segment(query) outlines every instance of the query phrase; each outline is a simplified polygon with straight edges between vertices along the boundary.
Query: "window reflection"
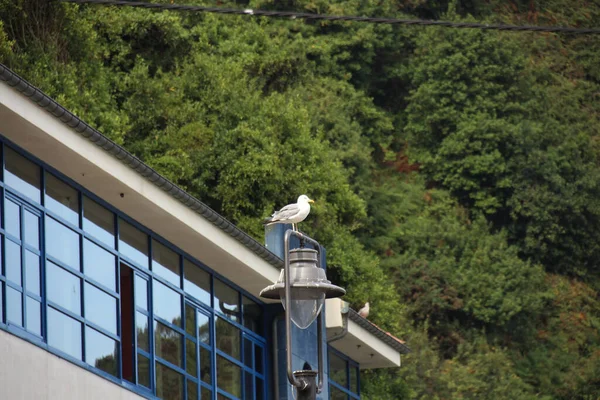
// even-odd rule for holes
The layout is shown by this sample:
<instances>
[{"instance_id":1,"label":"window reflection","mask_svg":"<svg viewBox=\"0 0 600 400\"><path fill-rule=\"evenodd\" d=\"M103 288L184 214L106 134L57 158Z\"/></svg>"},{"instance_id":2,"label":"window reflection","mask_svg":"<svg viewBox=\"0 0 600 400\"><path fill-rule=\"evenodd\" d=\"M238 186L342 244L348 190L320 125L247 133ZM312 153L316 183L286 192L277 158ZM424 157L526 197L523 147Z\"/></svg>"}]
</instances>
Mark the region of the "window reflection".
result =
<instances>
[{"instance_id":1,"label":"window reflection","mask_svg":"<svg viewBox=\"0 0 600 400\"><path fill-rule=\"evenodd\" d=\"M242 297L243 302L242 306L243 316L243 322L245 327L259 334L263 333L262 332L262 313L260 305L254 301L250 299L245 296Z\"/></svg>"},{"instance_id":2,"label":"window reflection","mask_svg":"<svg viewBox=\"0 0 600 400\"><path fill-rule=\"evenodd\" d=\"M197 315L198 339L202 342L208 345L210 344L211 331L210 328L210 317L200 312Z\"/></svg>"},{"instance_id":3,"label":"window reflection","mask_svg":"<svg viewBox=\"0 0 600 400\"><path fill-rule=\"evenodd\" d=\"M200 347L200 374L201 380L211 385L212 362L211 357L211 352L207 349L201 346Z\"/></svg>"},{"instance_id":4,"label":"window reflection","mask_svg":"<svg viewBox=\"0 0 600 400\"><path fill-rule=\"evenodd\" d=\"M148 268L148 236L142 232L123 220L119 218L119 251L132 260L144 268Z\"/></svg>"},{"instance_id":5,"label":"window reflection","mask_svg":"<svg viewBox=\"0 0 600 400\"><path fill-rule=\"evenodd\" d=\"M138 364L137 362L138 370L138 384L142 385L149 388L150 386L150 362L148 358L143 355L138 353Z\"/></svg>"},{"instance_id":6,"label":"window reflection","mask_svg":"<svg viewBox=\"0 0 600 400\"><path fill-rule=\"evenodd\" d=\"M223 319L221 318L217 318L216 323L216 344L218 349L235 358L240 360L241 340L241 331L237 328Z\"/></svg>"},{"instance_id":7,"label":"window reflection","mask_svg":"<svg viewBox=\"0 0 600 400\"><path fill-rule=\"evenodd\" d=\"M330 392L330 400L348 400L348 395L331 385L329 386Z\"/></svg>"},{"instance_id":8,"label":"window reflection","mask_svg":"<svg viewBox=\"0 0 600 400\"><path fill-rule=\"evenodd\" d=\"M6 263L5 270L6 278L20 286L22 284L21 267L21 247L7 238L5 240L5 253Z\"/></svg>"},{"instance_id":9,"label":"window reflection","mask_svg":"<svg viewBox=\"0 0 600 400\"><path fill-rule=\"evenodd\" d=\"M350 370L350 390L355 393L358 393L358 368L356 367L352 367L351 365Z\"/></svg>"},{"instance_id":10,"label":"window reflection","mask_svg":"<svg viewBox=\"0 0 600 400\"><path fill-rule=\"evenodd\" d=\"M83 229L94 237L114 249L115 239L114 235L115 231L115 225L113 213L87 197L84 197L83 224Z\"/></svg>"},{"instance_id":11,"label":"window reflection","mask_svg":"<svg viewBox=\"0 0 600 400\"><path fill-rule=\"evenodd\" d=\"M5 211L4 220L5 228L6 232L19 239L21 238L21 222L20 216L21 210L20 206L13 202L7 198L5 202Z\"/></svg>"},{"instance_id":12,"label":"window reflection","mask_svg":"<svg viewBox=\"0 0 600 400\"><path fill-rule=\"evenodd\" d=\"M262 379L258 378L256 378L255 381L255 389L256 397L254 397L258 400L264 399L264 382Z\"/></svg>"},{"instance_id":13,"label":"window reflection","mask_svg":"<svg viewBox=\"0 0 600 400\"><path fill-rule=\"evenodd\" d=\"M185 291L203 303L209 306L211 305L210 284L210 274L192 263L188 260L184 258L184 268L185 278L184 287Z\"/></svg>"},{"instance_id":14,"label":"window reflection","mask_svg":"<svg viewBox=\"0 0 600 400\"><path fill-rule=\"evenodd\" d=\"M40 228L39 226L40 218L27 210L24 210L24 222L25 228L24 237L25 243L39 251L40 243L39 237Z\"/></svg>"},{"instance_id":15,"label":"window reflection","mask_svg":"<svg viewBox=\"0 0 600 400\"><path fill-rule=\"evenodd\" d=\"M28 250L25 250L26 279L27 291L28 291L36 295L40 296L40 257L33 253Z\"/></svg>"},{"instance_id":16,"label":"window reflection","mask_svg":"<svg viewBox=\"0 0 600 400\"><path fill-rule=\"evenodd\" d=\"M20 326L23 326L22 303L22 294L18 291L6 285L6 297L7 319L8 321Z\"/></svg>"},{"instance_id":17,"label":"window reflection","mask_svg":"<svg viewBox=\"0 0 600 400\"><path fill-rule=\"evenodd\" d=\"M224 314L229 318L235 321L239 321L239 312L240 308L239 299L239 293L218 279L214 278L214 309Z\"/></svg>"},{"instance_id":18,"label":"window reflection","mask_svg":"<svg viewBox=\"0 0 600 400\"><path fill-rule=\"evenodd\" d=\"M118 376L118 343L114 340L89 327L86 327L86 362L91 365L114 376Z\"/></svg>"},{"instance_id":19,"label":"window reflection","mask_svg":"<svg viewBox=\"0 0 600 400\"><path fill-rule=\"evenodd\" d=\"M181 327L181 295L176 292L165 285L155 280L153 282L153 295L154 299L153 303L154 313L165 320Z\"/></svg>"},{"instance_id":20,"label":"window reflection","mask_svg":"<svg viewBox=\"0 0 600 400\"><path fill-rule=\"evenodd\" d=\"M202 386L201 389L201 400L211 400L212 398L212 394L211 390L207 389L206 387Z\"/></svg>"},{"instance_id":21,"label":"window reflection","mask_svg":"<svg viewBox=\"0 0 600 400\"><path fill-rule=\"evenodd\" d=\"M186 372L193 376L197 376L197 360L196 347L196 343L186 338Z\"/></svg>"},{"instance_id":22,"label":"window reflection","mask_svg":"<svg viewBox=\"0 0 600 400\"><path fill-rule=\"evenodd\" d=\"M263 349L261 346L257 345L255 347L255 371L262 374L263 372Z\"/></svg>"},{"instance_id":23,"label":"window reflection","mask_svg":"<svg viewBox=\"0 0 600 400\"><path fill-rule=\"evenodd\" d=\"M46 219L46 252L67 265L77 270L80 270L80 260L79 235L75 232L64 225L47 216Z\"/></svg>"},{"instance_id":24,"label":"window reflection","mask_svg":"<svg viewBox=\"0 0 600 400\"><path fill-rule=\"evenodd\" d=\"M116 321L117 315L116 311L117 307L117 303L115 298L88 283L85 283L84 293L85 295L85 314L86 319L113 334L117 334L117 328Z\"/></svg>"},{"instance_id":25,"label":"window reflection","mask_svg":"<svg viewBox=\"0 0 600 400\"><path fill-rule=\"evenodd\" d=\"M241 368L217 354L217 383L219 388L237 397L241 397L241 386L242 381Z\"/></svg>"},{"instance_id":26,"label":"window reflection","mask_svg":"<svg viewBox=\"0 0 600 400\"><path fill-rule=\"evenodd\" d=\"M194 382L188 379L187 384L187 400L197 400L198 392L198 388L197 383Z\"/></svg>"},{"instance_id":27,"label":"window reflection","mask_svg":"<svg viewBox=\"0 0 600 400\"><path fill-rule=\"evenodd\" d=\"M252 374L248 372L244 372L245 377L244 386L245 399L253 399L254 389L254 382L253 376Z\"/></svg>"},{"instance_id":28,"label":"window reflection","mask_svg":"<svg viewBox=\"0 0 600 400\"><path fill-rule=\"evenodd\" d=\"M156 365L156 393L159 398L166 400L178 400L183 399L183 376L175 371L157 362Z\"/></svg>"},{"instance_id":29,"label":"window reflection","mask_svg":"<svg viewBox=\"0 0 600 400\"><path fill-rule=\"evenodd\" d=\"M52 262L47 262L46 265L47 295L49 300L66 309L76 314L81 315L81 299L80 278L68 272Z\"/></svg>"},{"instance_id":30,"label":"window reflection","mask_svg":"<svg viewBox=\"0 0 600 400\"><path fill-rule=\"evenodd\" d=\"M28 296L26 298L26 304L27 310L26 314L27 330L41 337L41 304L36 300Z\"/></svg>"},{"instance_id":31,"label":"window reflection","mask_svg":"<svg viewBox=\"0 0 600 400\"><path fill-rule=\"evenodd\" d=\"M148 311L148 282L137 274L135 277L135 298L136 306L144 310Z\"/></svg>"},{"instance_id":32,"label":"window reflection","mask_svg":"<svg viewBox=\"0 0 600 400\"><path fill-rule=\"evenodd\" d=\"M152 244L153 258L152 267L152 271L164 278L177 287L181 287L180 278L181 273L180 270L180 261L179 255L162 244L153 239Z\"/></svg>"},{"instance_id":33,"label":"window reflection","mask_svg":"<svg viewBox=\"0 0 600 400\"><path fill-rule=\"evenodd\" d=\"M40 168L36 165L5 145L5 169L4 180L5 184L15 189L38 203L40 202L40 189L41 177Z\"/></svg>"},{"instance_id":34,"label":"window reflection","mask_svg":"<svg viewBox=\"0 0 600 400\"><path fill-rule=\"evenodd\" d=\"M87 239L84 239L84 271L86 276L94 280L112 290L116 292L116 257L112 254Z\"/></svg>"},{"instance_id":35,"label":"window reflection","mask_svg":"<svg viewBox=\"0 0 600 400\"><path fill-rule=\"evenodd\" d=\"M74 225L79 226L79 198L78 193L74 188L58 179L53 175L46 172L45 175L45 187L46 191L45 204L46 207L58 215Z\"/></svg>"},{"instance_id":36,"label":"window reflection","mask_svg":"<svg viewBox=\"0 0 600 400\"><path fill-rule=\"evenodd\" d=\"M71 356L81 360L82 358L82 340L81 323L50 307L48 307L47 317L48 321L48 342L49 346L53 347Z\"/></svg>"},{"instance_id":37,"label":"window reflection","mask_svg":"<svg viewBox=\"0 0 600 400\"><path fill-rule=\"evenodd\" d=\"M155 348L156 356L161 358L177 366L182 366L182 335L171 328L156 321L154 322Z\"/></svg>"},{"instance_id":38,"label":"window reflection","mask_svg":"<svg viewBox=\"0 0 600 400\"><path fill-rule=\"evenodd\" d=\"M138 311L136 314L136 324L137 344L139 348L149 352L149 328L148 317Z\"/></svg>"},{"instance_id":39,"label":"window reflection","mask_svg":"<svg viewBox=\"0 0 600 400\"><path fill-rule=\"evenodd\" d=\"M344 387L348 387L348 382L346 372L347 362L336 354L330 351L329 354L329 378L334 381L338 384Z\"/></svg>"}]
</instances>

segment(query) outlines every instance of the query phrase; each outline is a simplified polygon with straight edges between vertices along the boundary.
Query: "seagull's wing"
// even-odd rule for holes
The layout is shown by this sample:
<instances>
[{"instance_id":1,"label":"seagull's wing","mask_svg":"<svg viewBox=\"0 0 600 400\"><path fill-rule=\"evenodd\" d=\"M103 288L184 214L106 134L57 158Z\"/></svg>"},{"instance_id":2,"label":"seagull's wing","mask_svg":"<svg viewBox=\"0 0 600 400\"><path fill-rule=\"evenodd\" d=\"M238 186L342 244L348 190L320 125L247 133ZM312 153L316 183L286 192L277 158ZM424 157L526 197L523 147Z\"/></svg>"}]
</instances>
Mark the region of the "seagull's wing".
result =
<instances>
[{"instance_id":1,"label":"seagull's wing","mask_svg":"<svg viewBox=\"0 0 600 400\"><path fill-rule=\"evenodd\" d=\"M300 212L300 207L295 203L287 205L280 210L274 213L270 219L270 222L287 220L294 217L295 216Z\"/></svg>"}]
</instances>

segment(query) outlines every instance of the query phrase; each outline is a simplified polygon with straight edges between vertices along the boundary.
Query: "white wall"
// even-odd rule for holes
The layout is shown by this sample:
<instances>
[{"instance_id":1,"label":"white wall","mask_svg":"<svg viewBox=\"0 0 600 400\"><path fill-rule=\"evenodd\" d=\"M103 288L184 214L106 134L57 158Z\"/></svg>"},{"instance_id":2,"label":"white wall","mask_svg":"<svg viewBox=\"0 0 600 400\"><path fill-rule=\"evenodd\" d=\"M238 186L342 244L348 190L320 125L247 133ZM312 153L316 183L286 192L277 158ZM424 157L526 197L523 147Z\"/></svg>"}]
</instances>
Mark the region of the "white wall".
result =
<instances>
[{"instance_id":1,"label":"white wall","mask_svg":"<svg viewBox=\"0 0 600 400\"><path fill-rule=\"evenodd\" d=\"M0 400L75 400L137 400L143 398L85 369L60 358L30 343L0 329Z\"/></svg>"}]
</instances>

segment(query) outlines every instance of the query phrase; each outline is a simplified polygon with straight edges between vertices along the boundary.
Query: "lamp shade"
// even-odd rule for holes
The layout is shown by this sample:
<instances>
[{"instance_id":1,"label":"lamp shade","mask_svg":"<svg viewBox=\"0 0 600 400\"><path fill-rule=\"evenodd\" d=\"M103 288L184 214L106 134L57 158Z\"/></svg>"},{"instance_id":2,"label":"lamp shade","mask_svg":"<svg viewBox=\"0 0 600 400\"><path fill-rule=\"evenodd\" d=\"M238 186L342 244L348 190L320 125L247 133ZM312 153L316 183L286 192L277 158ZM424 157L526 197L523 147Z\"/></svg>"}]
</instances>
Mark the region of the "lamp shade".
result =
<instances>
[{"instance_id":1,"label":"lamp shade","mask_svg":"<svg viewBox=\"0 0 600 400\"><path fill-rule=\"evenodd\" d=\"M301 248L292 250L289 253L291 305L289 312L292 320L299 328L306 329L315 319L321 311L326 298L339 297L345 294L345 290L332 284L327 278L325 271L317 266L317 250ZM261 291L260 297L273 299L280 298L285 308L285 268L280 274L278 281L273 285L269 286Z\"/></svg>"}]
</instances>

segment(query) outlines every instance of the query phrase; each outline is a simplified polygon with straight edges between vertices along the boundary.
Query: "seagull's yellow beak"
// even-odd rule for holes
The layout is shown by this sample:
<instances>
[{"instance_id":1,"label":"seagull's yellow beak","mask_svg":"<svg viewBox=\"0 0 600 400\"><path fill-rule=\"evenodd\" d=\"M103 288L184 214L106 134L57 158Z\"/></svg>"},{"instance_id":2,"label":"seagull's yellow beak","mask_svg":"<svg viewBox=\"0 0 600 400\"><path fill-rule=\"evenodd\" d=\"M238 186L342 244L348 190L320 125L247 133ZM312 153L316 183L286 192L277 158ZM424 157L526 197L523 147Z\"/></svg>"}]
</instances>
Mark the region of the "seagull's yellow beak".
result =
<instances>
[{"instance_id":1,"label":"seagull's yellow beak","mask_svg":"<svg viewBox=\"0 0 600 400\"><path fill-rule=\"evenodd\" d=\"M315 203L315 201L311 199L309 199L308 202L311 203Z\"/></svg>"}]
</instances>

